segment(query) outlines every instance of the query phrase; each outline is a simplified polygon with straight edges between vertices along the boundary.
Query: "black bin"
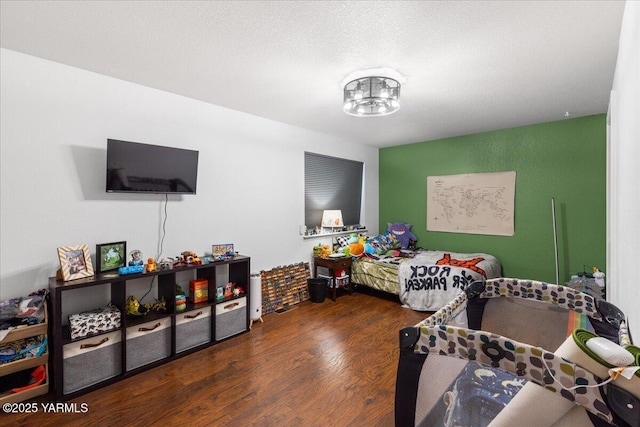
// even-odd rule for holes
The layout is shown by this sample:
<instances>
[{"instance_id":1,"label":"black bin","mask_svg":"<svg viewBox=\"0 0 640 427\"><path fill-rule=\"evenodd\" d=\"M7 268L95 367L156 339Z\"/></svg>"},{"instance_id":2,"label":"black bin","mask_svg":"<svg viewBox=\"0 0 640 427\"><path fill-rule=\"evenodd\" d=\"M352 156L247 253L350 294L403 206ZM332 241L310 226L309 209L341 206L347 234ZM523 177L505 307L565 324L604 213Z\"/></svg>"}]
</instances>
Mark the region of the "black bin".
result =
<instances>
[{"instance_id":1,"label":"black bin","mask_svg":"<svg viewBox=\"0 0 640 427\"><path fill-rule=\"evenodd\" d=\"M324 302L325 298L325 293L327 285L327 279L323 278L308 278L308 285L310 298L311 302L320 303Z\"/></svg>"}]
</instances>

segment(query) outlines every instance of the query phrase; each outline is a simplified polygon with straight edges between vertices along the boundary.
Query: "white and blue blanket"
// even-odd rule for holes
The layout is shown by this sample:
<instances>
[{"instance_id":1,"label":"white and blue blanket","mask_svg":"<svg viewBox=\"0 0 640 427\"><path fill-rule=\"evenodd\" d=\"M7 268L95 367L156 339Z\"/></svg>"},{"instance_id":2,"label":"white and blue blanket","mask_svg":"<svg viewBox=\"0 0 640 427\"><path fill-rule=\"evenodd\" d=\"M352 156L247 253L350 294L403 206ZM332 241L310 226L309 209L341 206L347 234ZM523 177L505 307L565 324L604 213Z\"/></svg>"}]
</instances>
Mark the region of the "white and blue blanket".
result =
<instances>
[{"instance_id":1,"label":"white and blue blanket","mask_svg":"<svg viewBox=\"0 0 640 427\"><path fill-rule=\"evenodd\" d=\"M461 253L438 251L420 251L413 258L400 263L398 267L399 297L402 304L407 307L419 311L436 311L455 298L458 293L463 290L472 282L501 277L501 266L497 258L491 255L482 253Z\"/></svg>"}]
</instances>

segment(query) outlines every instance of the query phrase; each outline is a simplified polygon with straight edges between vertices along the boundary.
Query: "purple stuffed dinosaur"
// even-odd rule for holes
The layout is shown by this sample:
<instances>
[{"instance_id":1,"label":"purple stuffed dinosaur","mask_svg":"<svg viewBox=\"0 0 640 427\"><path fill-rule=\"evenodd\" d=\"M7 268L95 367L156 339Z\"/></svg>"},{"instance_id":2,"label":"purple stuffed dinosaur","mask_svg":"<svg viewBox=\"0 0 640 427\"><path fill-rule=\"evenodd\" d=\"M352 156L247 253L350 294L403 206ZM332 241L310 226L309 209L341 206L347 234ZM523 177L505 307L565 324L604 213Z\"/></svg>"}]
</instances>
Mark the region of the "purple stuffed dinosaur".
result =
<instances>
[{"instance_id":1,"label":"purple stuffed dinosaur","mask_svg":"<svg viewBox=\"0 0 640 427\"><path fill-rule=\"evenodd\" d=\"M409 240L417 241L417 237L410 231L412 224L402 223L388 223L388 230L398 239L400 243L402 248L409 248Z\"/></svg>"}]
</instances>

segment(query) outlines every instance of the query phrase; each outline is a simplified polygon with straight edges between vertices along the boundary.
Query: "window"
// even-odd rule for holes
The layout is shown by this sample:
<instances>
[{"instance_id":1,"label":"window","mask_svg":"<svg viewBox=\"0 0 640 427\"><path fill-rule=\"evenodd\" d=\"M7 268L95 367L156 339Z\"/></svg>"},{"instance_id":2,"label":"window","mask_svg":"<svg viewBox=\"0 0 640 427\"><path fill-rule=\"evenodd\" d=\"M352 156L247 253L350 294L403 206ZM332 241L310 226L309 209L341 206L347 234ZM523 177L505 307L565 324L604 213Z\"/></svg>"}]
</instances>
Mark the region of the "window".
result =
<instances>
[{"instance_id":1,"label":"window","mask_svg":"<svg viewBox=\"0 0 640 427\"><path fill-rule=\"evenodd\" d=\"M310 228L320 225L323 209L342 210L343 221L346 226L360 224L364 163L360 162L317 154L305 152L305 225Z\"/></svg>"}]
</instances>

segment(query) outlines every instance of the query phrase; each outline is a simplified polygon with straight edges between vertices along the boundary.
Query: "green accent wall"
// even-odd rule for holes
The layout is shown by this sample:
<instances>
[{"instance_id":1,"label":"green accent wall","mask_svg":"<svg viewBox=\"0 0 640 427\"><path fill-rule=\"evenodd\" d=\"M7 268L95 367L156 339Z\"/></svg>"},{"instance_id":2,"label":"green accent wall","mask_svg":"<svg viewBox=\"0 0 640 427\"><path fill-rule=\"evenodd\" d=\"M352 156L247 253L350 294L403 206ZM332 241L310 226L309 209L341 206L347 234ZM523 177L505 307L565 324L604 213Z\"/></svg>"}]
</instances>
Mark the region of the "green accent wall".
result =
<instances>
[{"instance_id":1,"label":"green accent wall","mask_svg":"<svg viewBox=\"0 0 640 427\"><path fill-rule=\"evenodd\" d=\"M495 255L502 262L503 276L510 277L555 282L555 270L551 200L555 198L560 283L567 282L572 274L597 266L604 271L606 259L606 115L596 115L585 117L386 148L381 149L379 158L380 230L386 230L388 222L405 222L413 225L412 231L418 238L418 247L456 252L481 252ZM426 178L431 176L516 170L515 211L515 235L510 237L426 231Z\"/></svg>"}]
</instances>

